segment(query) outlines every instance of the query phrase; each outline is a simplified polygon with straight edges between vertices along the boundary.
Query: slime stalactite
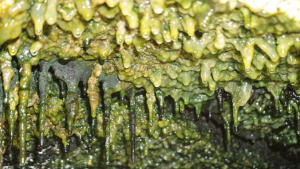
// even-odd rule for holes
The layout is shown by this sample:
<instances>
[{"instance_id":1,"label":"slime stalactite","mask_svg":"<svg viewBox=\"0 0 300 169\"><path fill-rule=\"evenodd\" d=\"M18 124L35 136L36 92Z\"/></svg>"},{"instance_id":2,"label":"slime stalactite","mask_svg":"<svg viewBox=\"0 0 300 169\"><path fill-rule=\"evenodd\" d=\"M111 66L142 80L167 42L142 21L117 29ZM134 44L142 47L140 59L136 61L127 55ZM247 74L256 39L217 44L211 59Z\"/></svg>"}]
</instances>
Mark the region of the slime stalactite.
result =
<instances>
[{"instance_id":1,"label":"slime stalactite","mask_svg":"<svg viewBox=\"0 0 300 169\"><path fill-rule=\"evenodd\" d=\"M105 100L105 124L104 122L105 126L105 145L106 149L105 156L106 158L105 159L107 164L111 163L110 162L110 157L111 153L110 148L110 113L111 109L110 111L111 98L110 100L109 98Z\"/></svg>"},{"instance_id":2,"label":"slime stalactite","mask_svg":"<svg viewBox=\"0 0 300 169\"><path fill-rule=\"evenodd\" d=\"M293 168L299 167L300 102L299 67L300 34L299 7L300 1L220 0L177 0L173 1L159 0L142 1L136 0L51 0L44 1L21 0L2 0L0 7L0 167L31 168L218 168Z\"/></svg>"},{"instance_id":3,"label":"slime stalactite","mask_svg":"<svg viewBox=\"0 0 300 169\"><path fill-rule=\"evenodd\" d=\"M134 164L135 160L135 131L136 118L135 111L135 94L136 90L134 89L133 88L132 93L130 97L130 116L131 120L130 120L131 136L131 160Z\"/></svg>"},{"instance_id":4,"label":"slime stalactite","mask_svg":"<svg viewBox=\"0 0 300 169\"><path fill-rule=\"evenodd\" d=\"M41 148L44 146L44 136L45 128L46 112L47 88L48 82L47 84L48 75L48 71L51 65L51 62L47 62L43 60L39 62L40 68L39 81L41 81L41 83L39 83L40 101L39 120L39 144ZM53 64L53 61L52 62Z\"/></svg>"}]
</instances>

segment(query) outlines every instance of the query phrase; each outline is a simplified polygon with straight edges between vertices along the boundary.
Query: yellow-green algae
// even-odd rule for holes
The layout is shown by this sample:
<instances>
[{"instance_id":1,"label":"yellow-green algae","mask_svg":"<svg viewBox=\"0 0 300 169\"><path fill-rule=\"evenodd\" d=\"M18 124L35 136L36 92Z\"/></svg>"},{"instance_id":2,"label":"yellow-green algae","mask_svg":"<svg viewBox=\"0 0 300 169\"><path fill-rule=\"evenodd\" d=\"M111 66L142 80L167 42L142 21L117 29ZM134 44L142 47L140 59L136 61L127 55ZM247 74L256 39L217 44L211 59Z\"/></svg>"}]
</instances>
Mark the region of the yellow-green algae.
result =
<instances>
[{"instance_id":1,"label":"yellow-green algae","mask_svg":"<svg viewBox=\"0 0 300 169\"><path fill-rule=\"evenodd\" d=\"M271 155L273 162L259 151L263 144L261 138L266 139L269 146L280 145L297 160L299 152L300 93L298 79L299 68L300 24L298 1L256 1L221 0L205 1L175 0L150 1L128 0L5 0L0 2L0 64L1 68L0 95L0 168L5 165L59 168L126 166L132 168L158 167L163 168L240 168L244 167L269 168L276 166L276 160L281 158ZM33 161L25 154L30 152L39 153L40 158L44 157L45 145L54 141L52 148L55 154L50 160ZM204 117L211 118L225 130L209 126L213 123L205 121ZM258 143L251 146L246 143L240 145L238 137ZM19 148L19 164L14 164L15 158L13 147ZM227 145L223 143L223 138L214 136L225 133ZM75 135L80 142L77 148L73 147ZM37 151L36 139L39 143ZM282 158L282 165L286 164Z\"/></svg>"}]
</instances>

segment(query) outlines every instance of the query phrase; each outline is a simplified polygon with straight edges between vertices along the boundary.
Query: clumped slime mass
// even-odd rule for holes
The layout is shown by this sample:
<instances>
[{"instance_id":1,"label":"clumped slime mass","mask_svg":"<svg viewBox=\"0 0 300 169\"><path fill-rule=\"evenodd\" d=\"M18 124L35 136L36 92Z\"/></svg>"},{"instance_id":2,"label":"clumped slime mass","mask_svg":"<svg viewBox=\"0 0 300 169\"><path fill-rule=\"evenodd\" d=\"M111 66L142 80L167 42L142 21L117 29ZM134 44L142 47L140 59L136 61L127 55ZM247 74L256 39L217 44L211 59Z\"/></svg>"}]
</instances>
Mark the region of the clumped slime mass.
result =
<instances>
[{"instance_id":1,"label":"clumped slime mass","mask_svg":"<svg viewBox=\"0 0 300 169\"><path fill-rule=\"evenodd\" d=\"M0 167L4 166L48 168L81 168L85 167L98 168L178 168L291 168L299 166L300 154L300 88L299 84L300 58L300 18L299 1L224 0L46 0L2 0L0 6Z\"/></svg>"}]
</instances>

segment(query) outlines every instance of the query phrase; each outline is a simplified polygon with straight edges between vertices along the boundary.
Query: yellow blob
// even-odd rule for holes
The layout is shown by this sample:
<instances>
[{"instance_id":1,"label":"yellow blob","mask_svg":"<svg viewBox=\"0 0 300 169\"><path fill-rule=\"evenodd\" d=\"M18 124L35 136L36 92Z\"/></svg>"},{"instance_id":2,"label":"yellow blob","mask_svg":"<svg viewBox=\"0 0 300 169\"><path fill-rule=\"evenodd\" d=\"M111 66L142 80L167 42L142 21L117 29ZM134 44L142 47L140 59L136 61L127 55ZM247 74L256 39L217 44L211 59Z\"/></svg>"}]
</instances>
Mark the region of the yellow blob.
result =
<instances>
[{"instance_id":1,"label":"yellow blob","mask_svg":"<svg viewBox=\"0 0 300 169\"><path fill-rule=\"evenodd\" d=\"M43 31L43 25L45 21L45 17L46 5L44 3L36 2L31 8L30 15L31 13L31 17L34 23L35 29L35 34L37 35L41 35Z\"/></svg>"},{"instance_id":2,"label":"yellow blob","mask_svg":"<svg viewBox=\"0 0 300 169\"><path fill-rule=\"evenodd\" d=\"M106 0L106 2L107 6L111 7L115 7L117 5L119 5L117 4L121 1L119 0Z\"/></svg>"},{"instance_id":3,"label":"yellow blob","mask_svg":"<svg viewBox=\"0 0 300 169\"><path fill-rule=\"evenodd\" d=\"M76 0L75 3L78 11L83 18L87 21L91 20L94 14L94 9L92 8L92 4L90 0Z\"/></svg>"},{"instance_id":4,"label":"yellow blob","mask_svg":"<svg viewBox=\"0 0 300 169\"><path fill-rule=\"evenodd\" d=\"M121 0L119 4L119 6L121 10L122 14L126 16L126 15L130 14L133 8L134 1L132 0Z\"/></svg>"},{"instance_id":5,"label":"yellow blob","mask_svg":"<svg viewBox=\"0 0 300 169\"><path fill-rule=\"evenodd\" d=\"M11 43L7 45L8 50L10 55L12 56L16 55L16 54L18 51L22 43L21 39L18 39L16 40Z\"/></svg>"},{"instance_id":6,"label":"yellow blob","mask_svg":"<svg viewBox=\"0 0 300 169\"><path fill-rule=\"evenodd\" d=\"M165 7L165 0L150 0L150 3L153 10L156 14L160 14L164 11Z\"/></svg>"},{"instance_id":7,"label":"yellow blob","mask_svg":"<svg viewBox=\"0 0 300 169\"><path fill-rule=\"evenodd\" d=\"M43 44L41 42L37 41L33 43L30 47L30 52L33 56L37 55L39 50L43 47Z\"/></svg>"},{"instance_id":8,"label":"yellow blob","mask_svg":"<svg viewBox=\"0 0 300 169\"><path fill-rule=\"evenodd\" d=\"M133 29L138 28L139 26L138 15L133 9L126 17L126 19L130 28Z\"/></svg>"},{"instance_id":9,"label":"yellow blob","mask_svg":"<svg viewBox=\"0 0 300 169\"><path fill-rule=\"evenodd\" d=\"M187 14L184 18L186 29L187 33L189 36L193 36L195 32L196 22L196 20L188 15Z\"/></svg>"},{"instance_id":10,"label":"yellow blob","mask_svg":"<svg viewBox=\"0 0 300 169\"><path fill-rule=\"evenodd\" d=\"M47 2L47 6L46 10L45 17L46 22L50 25L54 25L52 24L56 23L57 19L57 13L56 8L57 4L57 0L48 0Z\"/></svg>"}]
</instances>

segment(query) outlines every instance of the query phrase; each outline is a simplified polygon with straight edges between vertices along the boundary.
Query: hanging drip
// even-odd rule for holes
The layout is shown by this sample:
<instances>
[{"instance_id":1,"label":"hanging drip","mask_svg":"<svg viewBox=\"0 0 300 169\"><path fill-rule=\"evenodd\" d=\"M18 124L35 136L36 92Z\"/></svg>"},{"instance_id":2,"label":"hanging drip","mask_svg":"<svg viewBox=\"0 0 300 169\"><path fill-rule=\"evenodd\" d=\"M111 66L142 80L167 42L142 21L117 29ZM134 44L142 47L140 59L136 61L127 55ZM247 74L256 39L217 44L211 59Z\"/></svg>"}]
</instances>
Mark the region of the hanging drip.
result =
<instances>
[{"instance_id":1,"label":"hanging drip","mask_svg":"<svg viewBox=\"0 0 300 169\"><path fill-rule=\"evenodd\" d=\"M135 125L136 121L135 116L135 95L136 89L132 89L132 93L130 99L130 111L131 119L130 123L131 131L131 160L134 164L135 160Z\"/></svg>"}]
</instances>

